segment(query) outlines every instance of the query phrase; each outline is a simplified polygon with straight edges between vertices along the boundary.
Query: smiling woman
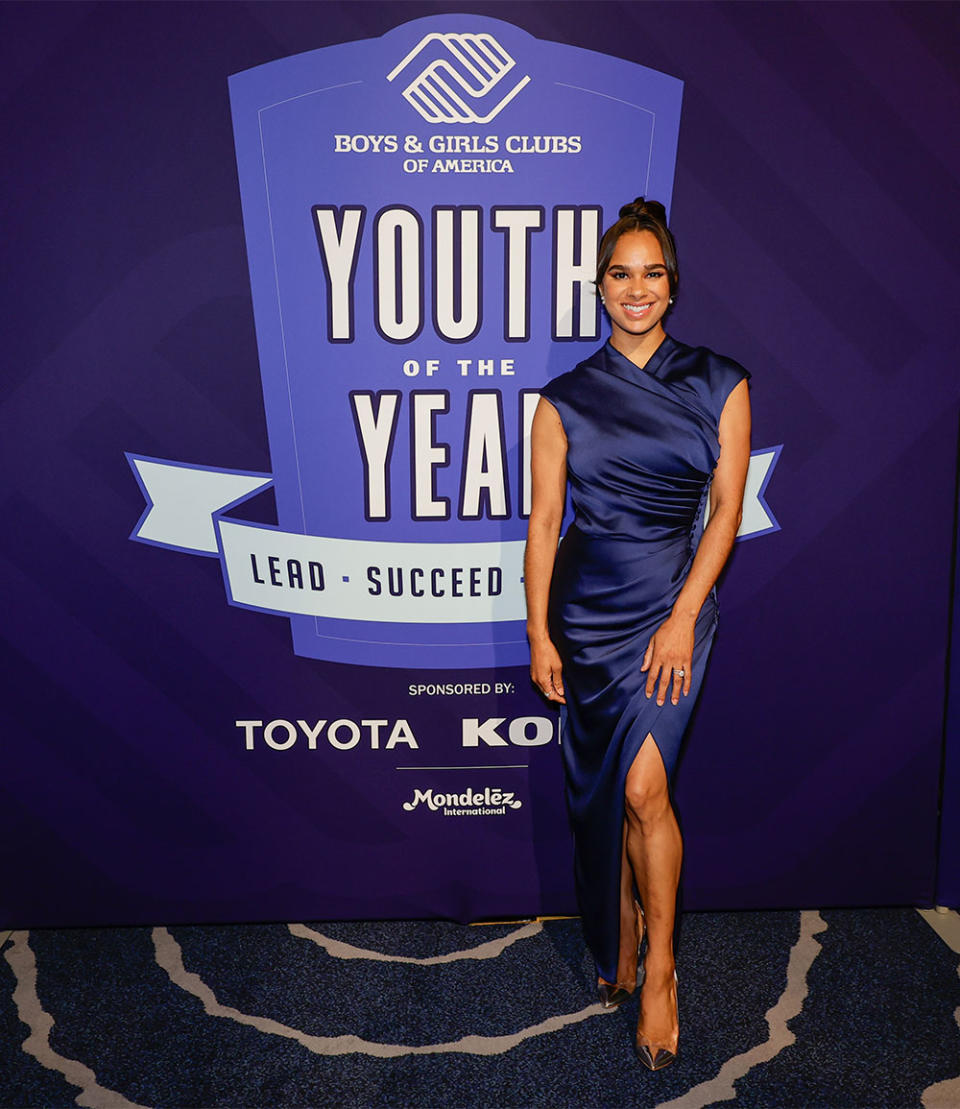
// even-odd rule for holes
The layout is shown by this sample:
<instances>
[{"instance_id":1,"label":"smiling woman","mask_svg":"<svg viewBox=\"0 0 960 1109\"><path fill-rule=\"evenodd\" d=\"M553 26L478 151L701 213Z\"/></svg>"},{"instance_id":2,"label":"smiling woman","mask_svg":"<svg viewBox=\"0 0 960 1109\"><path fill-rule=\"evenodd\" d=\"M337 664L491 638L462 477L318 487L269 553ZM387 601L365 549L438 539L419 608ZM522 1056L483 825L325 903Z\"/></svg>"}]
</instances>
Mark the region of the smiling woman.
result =
<instances>
[{"instance_id":1,"label":"smiling woman","mask_svg":"<svg viewBox=\"0 0 960 1109\"><path fill-rule=\"evenodd\" d=\"M651 231L637 231L622 236L618 241L615 256L602 281L601 300L606 308L619 348L631 346L630 339L641 339L658 327L671 301L668 275L661 246Z\"/></svg>"},{"instance_id":2,"label":"smiling woman","mask_svg":"<svg viewBox=\"0 0 960 1109\"><path fill-rule=\"evenodd\" d=\"M596 281L600 297L610 319L612 329L611 342L628 357L638 346L656 346L664 336L661 320L675 300L679 277L674 241L663 220L651 218L641 219L626 217L631 228L612 235L623 222L622 220L605 234L600 246Z\"/></svg>"},{"instance_id":3,"label":"smiling woman","mask_svg":"<svg viewBox=\"0 0 960 1109\"><path fill-rule=\"evenodd\" d=\"M606 1008L619 1005L643 982L636 1046L638 1060L654 1071L675 1061L679 1037L673 937L682 843L670 796L669 782L717 628L715 581L731 550L740 521L749 454L750 413L745 371L736 362L668 338L662 325L679 285L676 252L662 204L640 198L624 207L600 243L596 284L612 328L607 346L543 389L532 427L532 503L525 563L531 677L546 698L560 702L568 803L575 838L576 880L585 936L597 962L599 999ZM568 481L575 510L574 521L556 549Z\"/></svg>"}]
</instances>

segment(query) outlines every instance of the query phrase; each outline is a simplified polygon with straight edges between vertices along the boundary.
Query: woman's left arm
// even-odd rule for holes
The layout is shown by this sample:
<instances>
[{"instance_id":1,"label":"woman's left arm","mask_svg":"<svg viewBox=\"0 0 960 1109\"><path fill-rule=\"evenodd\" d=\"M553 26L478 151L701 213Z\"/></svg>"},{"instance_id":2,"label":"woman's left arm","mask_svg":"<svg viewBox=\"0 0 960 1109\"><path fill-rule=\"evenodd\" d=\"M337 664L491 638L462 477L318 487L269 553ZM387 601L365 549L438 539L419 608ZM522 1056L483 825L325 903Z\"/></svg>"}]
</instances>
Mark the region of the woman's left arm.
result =
<instances>
[{"instance_id":1,"label":"woman's left arm","mask_svg":"<svg viewBox=\"0 0 960 1109\"><path fill-rule=\"evenodd\" d=\"M728 558L742 519L742 502L750 455L751 413L747 380L742 380L730 393L724 405L719 424L720 455L713 476L710 494L710 514L689 573L667 620L656 630L647 648L641 669L647 673L646 696L651 698L659 676L657 703L663 705L669 692L672 704L678 704L681 691L686 696L691 688L695 623L701 608Z\"/></svg>"}]
</instances>

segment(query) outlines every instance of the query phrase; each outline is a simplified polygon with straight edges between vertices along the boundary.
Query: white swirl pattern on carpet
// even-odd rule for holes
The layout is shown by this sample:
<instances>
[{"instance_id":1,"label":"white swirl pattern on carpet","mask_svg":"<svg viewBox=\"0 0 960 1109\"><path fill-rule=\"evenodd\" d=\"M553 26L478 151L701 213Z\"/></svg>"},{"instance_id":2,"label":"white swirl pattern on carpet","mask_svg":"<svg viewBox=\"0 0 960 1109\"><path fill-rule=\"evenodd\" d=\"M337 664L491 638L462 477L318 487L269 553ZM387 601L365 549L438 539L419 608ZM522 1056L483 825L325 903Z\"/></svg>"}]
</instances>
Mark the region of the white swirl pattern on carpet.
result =
<instances>
[{"instance_id":1,"label":"white swirl pattern on carpet","mask_svg":"<svg viewBox=\"0 0 960 1109\"><path fill-rule=\"evenodd\" d=\"M157 962L166 972L174 984L199 999L208 1015L220 1017L253 1027L264 1033L294 1040L313 1053L326 1056L358 1053L381 1057L457 1052L485 1056L502 1054L530 1038L558 1031L562 1028L609 1012L596 1003L572 1013L555 1015L511 1034L495 1036L467 1035L457 1040L437 1044L409 1045L372 1042L351 1034L329 1037L312 1035L269 1018L252 1015L222 1004L211 989L198 974L185 970L181 947L166 928L158 927L152 933Z\"/></svg>"},{"instance_id":2,"label":"white swirl pattern on carpet","mask_svg":"<svg viewBox=\"0 0 960 1109\"><path fill-rule=\"evenodd\" d=\"M419 957L387 954L369 949L360 948L328 937L302 924L288 923L289 932L296 937L308 940L324 948L331 957L342 959L363 959L375 961L424 965L436 965L468 959L482 960L496 958L508 947L519 940L531 937L542 931L542 924L536 920L497 939L485 942L471 948L461 949L437 956Z\"/></svg>"},{"instance_id":3,"label":"white swirl pattern on carpet","mask_svg":"<svg viewBox=\"0 0 960 1109\"><path fill-rule=\"evenodd\" d=\"M796 1035L788 1028L788 1021L801 1013L808 991L807 975L822 946L814 937L827 929L828 925L815 910L800 913L800 934L790 953L784 990L777 1002L767 1012L768 1037L764 1042L727 1060L715 1077L692 1088L678 1098L658 1105L655 1109L700 1109L736 1098L735 1082L755 1066L767 1062L796 1041Z\"/></svg>"},{"instance_id":4,"label":"white swirl pattern on carpet","mask_svg":"<svg viewBox=\"0 0 960 1109\"><path fill-rule=\"evenodd\" d=\"M94 1109L149 1109L126 1099L123 1095L100 1084L95 1073L83 1063L61 1055L50 1045L50 1034L54 1025L54 1018L43 1009L37 991L37 966L34 953L29 944L29 932L17 931L10 934L11 946L4 953L17 982L13 997L20 1019L30 1030L30 1034L22 1045L24 1051L35 1058L41 1066L61 1074L67 1082L80 1088L82 1092L75 1098L76 1104Z\"/></svg>"},{"instance_id":5,"label":"white swirl pattern on carpet","mask_svg":"<svg viewBox=\"0 0 960 1109\"><path fill-rule=\"evenodd\" d=\"M920 1098L924 1109L956 1109L960 1104L960 1076L956 1076L928 1086ZM960 1006L954 1012L955 1021L960 1027ZM960 974L960 966L957 973Z\"/></svg>"}]
</instances>

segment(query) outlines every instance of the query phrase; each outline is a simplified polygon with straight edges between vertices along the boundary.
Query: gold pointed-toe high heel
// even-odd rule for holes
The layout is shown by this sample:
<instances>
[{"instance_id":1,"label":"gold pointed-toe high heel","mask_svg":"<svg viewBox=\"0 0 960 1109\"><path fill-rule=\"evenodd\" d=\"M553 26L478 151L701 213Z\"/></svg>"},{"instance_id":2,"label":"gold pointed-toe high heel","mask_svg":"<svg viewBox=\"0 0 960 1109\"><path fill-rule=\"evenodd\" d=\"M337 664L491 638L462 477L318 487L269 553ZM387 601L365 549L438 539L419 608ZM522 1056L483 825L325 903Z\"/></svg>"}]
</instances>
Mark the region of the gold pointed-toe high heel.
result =
<instances>
[{"instance_id":1,"label":"gold pointed-toe high heel","mask_svg":"<svg viewBox=\"0 0 960 1109\"><path fill-rule=\"evenodd\" d=\"M661 1045L641 1043L635 1041L635 1052L639 1061L651 1071L662 1070L677 1060L679 1052L679 1047L675 1052ZM676 972L674 972L674 990L676 995L678 983ZM679 1022L679 1009L678 1000L676 1000L677 1017Z\"/></svg>"},{"instance_id":2,"label":"gold pointed-toe high heel","mask_svg":"<svg viewBox=\"0 0 960 1109\"><path fill-rule=\"evenodd\" d=\"M644 974L644 967L642 957L642 949L645 936L645 921L642 909L635 900L639 935L637 954L637 968L636 983L633 990L626 987L600 980L597 989L599 1002L604 1009L613 1009L622 1004L632 996L634 991L642 985Z\"/></svg>"},{"instance_id":3,"label":"gold pointed-toe high heel","mask_svg":"<svg viewBox=\"0 0 960 1109\"><path fill-rule=\"evenodd\" d=\"M599 1002L604 1009L612 1009L617 1007L627 1000L632 995L632 991L624 987L601 980L598 984L597 990Z\"/></svg>"}]
</instances>

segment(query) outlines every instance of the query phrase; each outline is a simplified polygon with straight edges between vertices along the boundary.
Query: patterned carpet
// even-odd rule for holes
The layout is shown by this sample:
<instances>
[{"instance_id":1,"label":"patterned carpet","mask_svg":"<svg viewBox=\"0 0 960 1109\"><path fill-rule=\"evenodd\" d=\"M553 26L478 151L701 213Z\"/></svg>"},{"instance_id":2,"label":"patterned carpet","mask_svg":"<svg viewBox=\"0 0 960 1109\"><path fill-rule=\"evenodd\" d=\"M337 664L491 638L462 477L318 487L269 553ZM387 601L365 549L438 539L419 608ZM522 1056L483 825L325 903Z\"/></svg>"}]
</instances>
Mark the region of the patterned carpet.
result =
<instances>
[{"instance_id":1,"label":"patterned carpet","mask_svg":"<svg viewBox=\"0 0 960 1109\"><path fill-rule=\"evenodd\" d=\"M872 1107L919 1106L935 1109L960 1106L960 958L913 909L686 914L679 936L681 1055L677 1065L653 1075L637 1065L630 1050L637 1003L608 1014L592 1002L591 971L577 920L466 927L443 922L379 922L203 927L42 930L6 934L0 962L0 1102L4 1106L630 1106Z\"/></svg>"}]
</instances>

